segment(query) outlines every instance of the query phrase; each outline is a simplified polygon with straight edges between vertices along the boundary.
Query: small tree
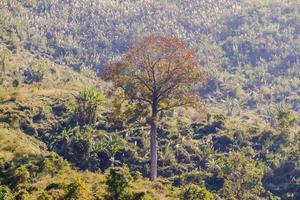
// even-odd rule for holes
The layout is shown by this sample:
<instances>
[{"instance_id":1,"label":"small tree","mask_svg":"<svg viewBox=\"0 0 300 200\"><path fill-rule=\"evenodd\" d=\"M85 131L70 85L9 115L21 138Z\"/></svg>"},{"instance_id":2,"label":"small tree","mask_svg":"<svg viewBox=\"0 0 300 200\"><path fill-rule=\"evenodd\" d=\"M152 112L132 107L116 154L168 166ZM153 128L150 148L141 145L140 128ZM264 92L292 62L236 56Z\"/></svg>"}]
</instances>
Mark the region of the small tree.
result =
<instances>
[{"instance_id":1,"label":"small tree","mask_svg":"<svg viewBox=\"0 0 300 200\"><path fill-rule=\"evenodd\" d=\"M196 95L198 87L196 87L204 81L205 75L198 67L196 53L191 50L188 46L177 38L171 37L148 36L143 38L135 43L132 49L119 61L112 64L104 71L103 76L106 79L113 80L116 86L122 88L124 91L126 98L132 102L136 102L148 105L151 118L147 121L151 128L150 135L150 176L151 180L155 180L157 176L157 126L158 116L160 112L178 107L196 106L199 101Z\"/></svg>"}]
</instances>

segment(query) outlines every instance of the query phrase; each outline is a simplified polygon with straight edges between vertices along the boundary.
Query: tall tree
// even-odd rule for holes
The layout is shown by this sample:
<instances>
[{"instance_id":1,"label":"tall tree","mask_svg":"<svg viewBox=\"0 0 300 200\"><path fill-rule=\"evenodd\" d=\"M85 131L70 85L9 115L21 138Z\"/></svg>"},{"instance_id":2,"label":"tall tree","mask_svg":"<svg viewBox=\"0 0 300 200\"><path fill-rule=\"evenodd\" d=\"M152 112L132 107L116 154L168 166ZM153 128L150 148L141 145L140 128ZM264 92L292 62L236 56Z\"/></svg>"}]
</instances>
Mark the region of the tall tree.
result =
<instances>
[{"instance_id":1,"label":"tall tree","mask_svg":"<svg viewBox=\"0 0 300 200\"><path fill-rule=\"evenodd\" d=\"M143 38L135 42L131 50L118 61L109 65L107 69L103 72L103 78L114 81L115 85L123 89L126 97L133 102L145 103L149 105L149 111L151 116L147 123L151 126L150 136L150 176L151 180L155 180L157 176L157 126L158 116L160 112L172 109L178 107L196 106L199 102L197 94L198 87L205 79L206 75L198 66L196 53L189 48L185 43L174 37L163 37L151 35Z\"/></svg>"}]
</instances>

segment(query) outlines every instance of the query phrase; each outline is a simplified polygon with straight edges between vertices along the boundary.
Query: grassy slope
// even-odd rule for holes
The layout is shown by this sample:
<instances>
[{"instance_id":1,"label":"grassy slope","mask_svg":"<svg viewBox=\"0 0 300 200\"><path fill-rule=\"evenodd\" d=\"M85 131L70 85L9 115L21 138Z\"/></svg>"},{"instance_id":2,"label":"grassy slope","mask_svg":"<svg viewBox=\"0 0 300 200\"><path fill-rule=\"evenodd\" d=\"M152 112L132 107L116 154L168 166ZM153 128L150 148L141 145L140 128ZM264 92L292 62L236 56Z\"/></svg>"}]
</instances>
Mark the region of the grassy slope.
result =
<instances>
[{"instance_id":1,"label":"grassy slope","mask_svg":"<svg viewBox=\"0 0 300 200\"><path fill-rule=\"evenodd\" d=\"M44 80L39 83L34 83L29 85L22 83L22 70L31 65L35 67L34 63L38 60L35 56L25 51L19 51L13 55L4 45L0 45L0 49L8 52L7 72L2 75L3 83L0 87L0 116L2 120L7 119L9 123L0 123L0 165L13 160L31 156L35 157L48 155L47 147L41 142L28 134L36 135L30 132L24 134L20 125L24 120L37 130L49 127L61 119L53 113L52 106L72 99L73 95L87 87L96 87L105 90L105 85L95 77L91 71L86 70L79 74L67 67L55 64L50 60L43 58L49 67L46 72ZM45 189L50 183L57 183L65 186L61 189L50 191L57 194L57 196L61 196L65 194L65 190L68 184L77 179L83 180L93 197L102 199L105 193L105 174L79 171L69 167L52 177L49 175L37 177L29 184L36 189L25 197L27 199L36 199ZM174 196L170 197L165 185L158 181L153 183L143 179L138 179L132 186L135 192L145 192L154 199L174 199ZM42 121L34 123L31 118L41 111L46 114ZM21 83L18 87L13 87L12 82L16 79ZM56 72L51 74L50 70Z\"/></svg>"}]
</instances>

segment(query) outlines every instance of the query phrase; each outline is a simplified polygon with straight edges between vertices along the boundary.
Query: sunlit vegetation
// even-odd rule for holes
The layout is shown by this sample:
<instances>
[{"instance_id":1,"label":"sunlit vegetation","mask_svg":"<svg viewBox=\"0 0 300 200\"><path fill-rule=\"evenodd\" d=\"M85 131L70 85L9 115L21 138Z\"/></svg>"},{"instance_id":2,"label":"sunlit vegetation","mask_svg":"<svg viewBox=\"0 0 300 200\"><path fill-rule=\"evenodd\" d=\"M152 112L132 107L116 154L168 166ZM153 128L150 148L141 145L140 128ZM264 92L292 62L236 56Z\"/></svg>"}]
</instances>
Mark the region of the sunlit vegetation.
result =
<instances>
[{"instance_id":1,"label":"sunlit vegetation","mask_svg":"<svg viewBox=\"0 0 300 200\"><path fill-rule=\"evenodd\" d=\"M224 199L229 200L276 199L291 200L300 199L300 137L299 133L300 89L300 14L300 6L298 0L266 1L251 0L179 1L175 0L155 1L76 0L70 1L42 0L1 0L0 5L0 200L72 200L76 199L107 200L169 200L174 199L197 200Z\"/></svg>"}]
</instances>

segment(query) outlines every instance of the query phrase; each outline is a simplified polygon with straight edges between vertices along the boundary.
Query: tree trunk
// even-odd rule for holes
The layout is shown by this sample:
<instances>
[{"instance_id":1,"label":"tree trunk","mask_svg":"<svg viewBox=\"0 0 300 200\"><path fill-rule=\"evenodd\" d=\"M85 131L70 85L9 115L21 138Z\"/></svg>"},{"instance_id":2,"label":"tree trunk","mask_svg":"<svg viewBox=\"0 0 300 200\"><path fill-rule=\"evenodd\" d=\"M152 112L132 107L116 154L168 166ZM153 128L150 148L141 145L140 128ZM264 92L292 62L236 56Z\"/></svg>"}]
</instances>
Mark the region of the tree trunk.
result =
<instances>
[{"instance_id":1,"label":"tree trunk","mask_svg":"<svg viewBox=\"0 0 300 200\"><path fill-rule=\"evenodd\" d=\"M156 108L152 108L152 116L150 124L151 125L150 136L150 158L150 180L154 181L157 177L157 143L156 139L157 135L157 113Z\"/></svg>"}]
</instances>

